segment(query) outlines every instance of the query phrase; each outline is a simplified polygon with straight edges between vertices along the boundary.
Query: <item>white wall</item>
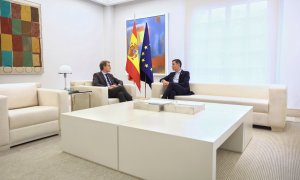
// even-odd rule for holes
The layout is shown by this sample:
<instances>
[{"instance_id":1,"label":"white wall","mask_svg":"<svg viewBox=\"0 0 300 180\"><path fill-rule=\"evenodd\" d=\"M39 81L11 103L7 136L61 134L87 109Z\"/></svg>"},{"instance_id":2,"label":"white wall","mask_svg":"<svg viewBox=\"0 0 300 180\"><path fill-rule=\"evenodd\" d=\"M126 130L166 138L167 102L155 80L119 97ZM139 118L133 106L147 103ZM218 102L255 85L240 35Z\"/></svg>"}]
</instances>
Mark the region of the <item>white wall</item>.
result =
<instances>
[{"instance_id":1,"label":"white wall","mask_svg":"<svg viewBox=\"0 0 300 180\"><path fill-rule=\"evenodd\" d=\"M168 63L175 58L181 58L184 66L186 64L184 53L185 46L184 42L185 34L185 20L186 0L166 0L138 1L112 7L104 7L95 3L85 0L30 0L34 2L41 4L43 48L44 73L40 75L0 75L0 83L27 82L37 81L42 83L43 87L58 88L62 89L64 85L63 76L57 74L59 66L63 64L68 64L72 66L73 70L73 74L68 76L68 82L71 80L77 80L92 79L92 74L99 70L98 65L100 60L104 59L108 59L112 61L112 73L126 83L132 83L127 80L125 68L127 54L126 49L126 20L132 19L135 13L136 18L157 15L157 14L168 13L168 25L169 53ZM278 77L278 82L288 85L288 107L292 109L300 109L300 85L298 75L298 70L300 66L300 53L299 49L300 41L300 25L298 22L300 18L300 1L296 0L284 0L281 5L283 16L281 20L281 40L279 48L280 62L280 73ZM142 83L142 88L140 96L144 96L144 83ZM147 87L147 96L150 97L150 89ZM155 76L155 81L162 77ZM170 71L170 65L167 70Z\"/></svg>"},{"instance_id":2,"label":"white wall","mask_svg":"<svg viewBox=\"0 0 300 180\"><path fill-rule=\"evenodd\" d=\"M114 7L112 6L107 6L105 7L104 8L104 27L103 25L104 33L104 55L105 59L109 60L113 59L113 55L114 51L113 48L113 43L115 38L114 37Z\"/></svg>"},{"instance_id":3,"label":"white wall","mask_svg":"<svg viewBox=\"0 0 300 180\"><path fill-rule=\"evenodd\" d=\"M281 57L280 59L281 63L280 70L281 68L280 79L279 77L280 82L286 84L288 87L288 109L300 109L300 81L299 79L300 75L299 71L300 67L300 25L299 21L300 17L300 0L284 0L283 3L283 12L282 27L281 46L279 47L281 51Z\"/></svg>"},{"instance_id":4,"label":"white wall","mask_svg":"<svg viewBox=\"0 0 300 180\"><path fill-rule=\"evenodd\" d=\"M92 74L98 70L99 61L104 58L103 25L103 8L102 6L92 2L84 0L30 0L33 2L41 4L42 38L44 73L40 75L0 75L0 83L27 82L41 82L43 87L56 88L63 89L64 85L63 75L58 75L58 69L60 65L67 64L71 66L74 74L68 75L68 82L72 79L76 80L83 79L92 79Z\"/></svg>"},{"instance_id":5,"label":"white wall","mask_svg":"<svg viewBox=\"0 0 300 180\"><path fill-rule=\"evenodd\" d=\"M168 15L169 26L168 29L169 48L168 60L170 65L172 59L177 58L182 59L184 64L184 30L185 0L154 0L152 1L147 1L135 2L122 5L116 6L114 12L114 53L112 57L112 71L115 75L117 77L128 83L127 76L125 70L127 54L126 45L126 20L134 19L134 13L136 18L158 15L165 13L169 14ZM144 82L140 85L142 86L141 93L136 94L139 96L144 96ZM147 88L147 97L150 97L150 88ZM162 77L154 77L156 81ZM168 66L170 72L170 66Z\"/></svg>"},{"instance_id":6,"label":"white wall","mask_svg":"<svg viewBox=\"0 0 300 180\"><path fill-rule=\"evenodd\" d=\"M43 87L56 88L63 88L64 84L63 76L57 74L59 66L63 64L71 65L74 74L68 75L67 80L68 86L70 80L77 80L92 79L92 74L99 70L98 65L100 60L107 59L112 61L112 73L126 83L131 83L127 79L125 68L127 54L126 49L126 20L132 19L135 13L136 18L156 15L164 13L168 13L169 30L168 34L169 44L168 61L179 57L184 62L184 32L185 0L166 0L138 1L112 7L104 7L95 3L85 0L32 0L32 2L41 4L42 26L42 36L44 73L40 75L1 75L0 83L26 82L30 82L34 81L41 82ZM150 89L148 88L147 93L150 97ZM156 81L162 77L155 77ZM167 71L171 71L170 65ZM143 88L140 92L145 92ZM143 93L138 95L144 95Z\"/></svg>"}]
</instances>

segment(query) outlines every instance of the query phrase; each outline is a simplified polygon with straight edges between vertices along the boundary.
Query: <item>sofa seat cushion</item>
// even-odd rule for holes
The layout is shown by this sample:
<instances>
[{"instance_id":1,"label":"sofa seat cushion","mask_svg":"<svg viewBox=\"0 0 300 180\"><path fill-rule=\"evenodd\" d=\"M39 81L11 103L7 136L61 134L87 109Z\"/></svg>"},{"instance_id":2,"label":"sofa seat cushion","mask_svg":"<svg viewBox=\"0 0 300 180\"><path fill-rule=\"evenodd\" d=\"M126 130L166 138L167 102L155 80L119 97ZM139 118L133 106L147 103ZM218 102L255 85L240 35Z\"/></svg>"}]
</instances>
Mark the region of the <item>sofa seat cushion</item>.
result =
<instances>
[{"instance_id":1,"label":"sofa seat cushion","mask_svg":"<svg viewBox=\"0 0 300 180\"><path fill-rule=\"evenodd\" d=\"M114 104L119 103L119 99L117 98L108 98L108 103L110 104Z\"/></svg>"},{"instance_id":2,"label":"sofa seat cushion","mask_svg":"<svg viewBox=\"0 0 300 180\"><path fill-rule=\"evenodd\" d=\"M9 110L8 113L10 125L10 129L15 129L33 125L38 124L39 124L55 120L58 120L58 116L59 112L58 108L53 106L32 106L34 107L30 107L18 109Z\"/></svg>"},{"instance_id":3,"label":"sofa seat cushion","mask_svg":"<svg viewBox=\"0 0 300 180\"><path fill-rule=\"evenodd\" d=\"M189 96L176 96L175 99L180 100L200 101L205 102L219 103L228 104L244 105L253 106L253 111L255 112L268 113L269 111L269 101L265 99L246 98L238 97L217 96L203 95L193 95Z\"/></svg>"}]
</instances>

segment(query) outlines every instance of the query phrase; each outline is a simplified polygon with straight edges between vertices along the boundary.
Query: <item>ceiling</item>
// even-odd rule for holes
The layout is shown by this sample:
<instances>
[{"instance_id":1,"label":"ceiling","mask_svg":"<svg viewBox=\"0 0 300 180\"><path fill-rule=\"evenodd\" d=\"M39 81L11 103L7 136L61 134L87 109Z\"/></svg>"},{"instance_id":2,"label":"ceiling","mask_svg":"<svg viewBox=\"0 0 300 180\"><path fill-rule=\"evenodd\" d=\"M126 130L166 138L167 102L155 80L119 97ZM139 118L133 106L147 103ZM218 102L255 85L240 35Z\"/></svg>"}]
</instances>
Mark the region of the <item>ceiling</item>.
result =
<instances>
[{"instance_id":1,"label":"ceiling","mask_svg":"<svg viewBox=\"0 0 300 180\"><path fill-rule=\"evenodd\" d=\"M110 6L124 3L132 1L136 1L134 0L89 0L106 6Z\"/></svg>"}]
</instances>

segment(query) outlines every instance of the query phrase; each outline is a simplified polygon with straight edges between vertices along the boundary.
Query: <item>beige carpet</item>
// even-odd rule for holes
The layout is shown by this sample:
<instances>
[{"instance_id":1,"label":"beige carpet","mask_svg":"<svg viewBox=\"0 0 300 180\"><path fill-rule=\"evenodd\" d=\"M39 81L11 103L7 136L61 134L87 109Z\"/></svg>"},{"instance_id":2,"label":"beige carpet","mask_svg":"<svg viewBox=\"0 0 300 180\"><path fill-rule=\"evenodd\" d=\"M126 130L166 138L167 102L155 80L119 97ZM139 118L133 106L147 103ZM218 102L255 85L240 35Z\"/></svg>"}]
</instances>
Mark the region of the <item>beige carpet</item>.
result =
<instances>
[{"instance_id":1,"label":"beige carpet","mask_svg":"<svg viewBox=\"0 0 300 180\"><path fill-rule=\"evenodd\" d=\"M300 179L300 123L288 122L284 132L272 132L268 130L260 129L254 129L254 137L243 154L236 153L219 149L217 156L217 179L239 180L251 179L256 180L295 180ZM84 180L88 179L91 180L95 179L100 180L132 180L137 178L124 174L102 166L73 156L62 152L59 146L60 136L52 137L18 146L6 151L0 152L0 180L20 179L25 180L42 180L46 179L63 180L75 180L79 179Z\"/></svg>"},{"instance_id":2,"label":"beige carpet","mask_svg":"<svg viewBox=\"0 0 300 180\"><path fill-rule=\"evenodd\" d=\"M300 123L287 122L287 124L284 132L274 132L267 130L254 128L254 135L252 139L244 152L241 154L223 150L219 150L217 160L217 179L240 180L240 179L263 180L300 180Z\"/></svg>"}]
</instances>

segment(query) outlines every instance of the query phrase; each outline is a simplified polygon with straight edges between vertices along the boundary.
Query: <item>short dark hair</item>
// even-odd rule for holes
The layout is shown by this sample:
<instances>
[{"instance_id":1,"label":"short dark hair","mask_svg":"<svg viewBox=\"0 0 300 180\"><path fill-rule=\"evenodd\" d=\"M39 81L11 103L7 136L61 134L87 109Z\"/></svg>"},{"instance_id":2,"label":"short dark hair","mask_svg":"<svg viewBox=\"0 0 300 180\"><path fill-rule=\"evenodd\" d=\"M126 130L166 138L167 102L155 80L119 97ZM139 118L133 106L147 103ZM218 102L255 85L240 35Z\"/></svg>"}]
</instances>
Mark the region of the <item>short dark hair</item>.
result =
<instances>
[{"instance_id":1,"label":"short dark hair","mask_svg":"<svg viewBox=\"0 0 300 180\"><path fill-rule=\"evenodd\" d=\"M174 60L177 65L178 63L181 68L182 63L180 59L175 59L171 61L174 62Z\"/></svg>"},{"instance_id":2,"label":"short dark hair","mask_svg":"<svg viewBox=\"0 0 300 180\"><path fill-rule=\"evenodd\" d=\"M111 62L107 60L104 60L100 62L99 66L101 71L104 69L104 65L105 66L109 63Z\"/></svg>"}]
</instances>

